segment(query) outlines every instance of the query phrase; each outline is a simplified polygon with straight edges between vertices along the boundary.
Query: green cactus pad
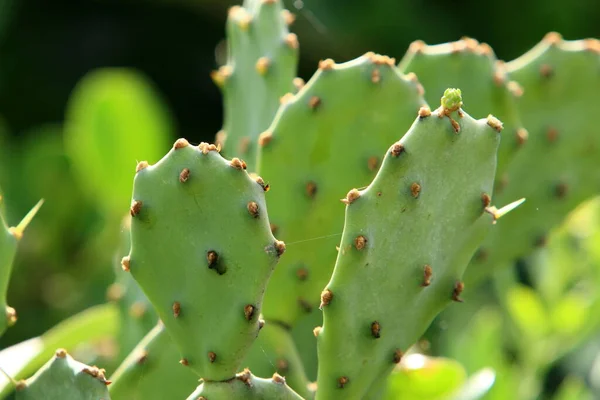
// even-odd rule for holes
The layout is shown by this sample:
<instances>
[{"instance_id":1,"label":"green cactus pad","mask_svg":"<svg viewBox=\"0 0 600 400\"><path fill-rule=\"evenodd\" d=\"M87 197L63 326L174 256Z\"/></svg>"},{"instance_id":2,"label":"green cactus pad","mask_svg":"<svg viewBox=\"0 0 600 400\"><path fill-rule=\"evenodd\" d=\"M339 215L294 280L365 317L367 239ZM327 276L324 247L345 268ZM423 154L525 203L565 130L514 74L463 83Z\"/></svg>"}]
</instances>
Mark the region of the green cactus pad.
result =
<instances>
[{"instance_id":1,"label":"green cactus pad","mask_svg":"<svg viewBox=\"0 0 600 400\"><path fill-rule=\"evenodd\" d=\"M25 381L19 382L17 386L16 400L110 400L107 385L111 383L105 379L104 370L96 367L90 367L75 360L62 349L58 349L53 358L32 377Z\"/></svg>"},{"instance_id":2,"label":"green cactus pad","mask_svg":"<svg viewBox=\"0 0 600 400\"><path fill-rule=\"evenodd\" d=\"M228 62L212 75L213 80L222 89L224 100L224 127L217 135L217 142L222 145L224 154L229 157L242 157L247 161L250 170L254 170L257 151L257 141L259 134L268 128L280 104L280 97L294 89L293 79L296 75L298 55L298 41L295 34L289 32L287 25L290 21L291 14L283 9L282 0L246 0L243 7L235 6L230 9L227 24L228 50Z\"/></svg>"},{"instance_id":3,"label":"green cactus pad","mask_svg":"<svg viewBox=\"0 0 600 400\"><path fill-rule=\"evenodd\" d=\"M262 324L259 318L264 290L270 275L285 247L284 243L275 239L271 232L264 199L265 183L260 179L253 180L245 170L245 163L237 158L228 161L219 154L215 146L203 143L196 147L191 145L184 139L179 139L168 154L154 166L140 163L134 182L132 206L131 254L123 259L123 267L129 270L156 309L167 330L180 349L182 356L181 362L206 380L219 381L233 378Z\"/></svg>"},{"instance_id":4,"label":"green cactus pad","mask_svg":"<svg viewBox=\"0 0 600 400\"><path fill-rule=\"evenodd\" d=\"M127 215L123 221L121 227L119 248L115 255L114 266L116 281L107 289L107 297L109 301L115 302L118 307L120 320L118 337L116 338L119 348L119 354L117 358L119 362L123 360L157 323L158 317L152 305L129 272L123 270L122 260L130 251L130 238L131 216Z\"/></svg>"},{"instance_id":5,"label":"green cactus pad","mask_svg":"<svg viewBox=\"0 0 600 400\"><path fill-rule=\"evenodd\" d=\"M498 177L500 185L496 189L495 199L496 203L506 203L521 197L528 198L525 204L495 227L478 253L468 274L469 279L476 280L491 272L495 265L504 265L527 255L537 247L544 245L548 231L562 221L567 214L584 200L598 193L600 178L600 137L594 115L600 91L600 43L596 40L564 41L556 34L549 34L544 40L529 52L506 65L510 78L519 82L524 87L524 95L519 99L518 107L529 133L529 140L514 159L504 175Z\"/></svg>"},{"instance_id":6,"label":"green cactus pad","mask_svg":"<svg viewBox=\"0 0 600 400\"><path fill-rule=\"evenodd\" d=\"M282 326L272 323L266 323L241 366L249 369L259 376L270 376L276 372L285 378L289 386L304 398L312 398L312 395L308 388L309 382L307 378L299 355L290 332Z\"/></svg>"},{"instance_id":7,"label":"green cactus pad","mask_svg":"<svg viewBox=\"0 0 600 400\"><path fill-rule=\"evenodd\" d=\"M112 383L108 389L113 400L143 399L148 400L162 400L166 397L176 399L184 399L197 385L197 378L193 372L179 365L179 351L160 322L143 339L124 361L111 377Z\"/></svg>"},{"instance_id":8,"label":"green cactus pad","mask_svg":"<svg viewBox=\"0 0 600 400\"><path fill-rule=\"evenodd\" d=\"M516 99L521 96L523 91L515 81L509 81L503 67L503 63L497 60L490 46L469 38L465 38L458 41L436 45L427 45L420 40L412 43L407 53L399 64L399 69L406 74L414 73L426 89L425 98L431 104L437 101L437 97L446 87L459 87L469 94L470 101L466 106L473 117L482 118L491 113L502 121L504 125L498 156L497 175L500 175L527 139L528 133L523 127L516 106Z\"/></svg>"},{"instance_id":9,"label":"green cactus pad","mask_svg":"<svg viewBox=\"0 0 600 400\"><path fill-rule=\"evenodd\" d=\"M288 96L269 130L262 134L259 141L262 145L259 161L259 171L272 187L268 201L270 218L277 235L290 244L286 256L275 272L266 294L263 314L267 321L274 320L290 326L319 304L319 294L330 278L343 225L343 209L339 204L349 188L365 186L374 178L381 162L381 156L400 131L406 131L411 125L418 108L424 104L421 85L398 73L394 60L388 57L369 53L352 61L337 65L331 60L322 61L317 72L298 94Z\"/></svg>"},{"instance_id":10,"label":"green cactus pad","mask_svg":"<svg viewBox=\"0 0 600 400\"><path fill-rule=\"evenodd\" d=\"M285 379L277 374L274 374L272 379L267 379L257 378L247 369L242 372L237 374L235 378L224 382L205 382L198 387L186 400L226 400L233 399L256 400L303 400L301 396L294 392L286 383Z\"/></svg>"},{"instance_id":11,"label":"green cactus pad","mask_svg":"<svg viewBox=\"0 0 600 400\"><path fill-rule=\"evenodd\" d=\"M472 255L491 227L494 219L488 212L496 165L496 153L499 143L499 122L494 118L475 120L459 109L455 111L442 107L433 112L424 108L419 111L419 116L405 136L389 148L379 172L371 184L363 190L352 189L347 196L346 219L338 256L331 280L321 295L324 323L322 329L316 329L319 359L317 399L360 399L381 376L389 373L400 360L404 351L419 339L436 315L452 301L462 301L460 295L464 287L460 279ZM459 105L458 92L453 91L454 100L446 105Z\"/></svg>"},{"instance_id":12,"label":"green cactus pad","mask_svg":"<svg viewBox=\"0 0 600 400\"><path fill-rule=\"evenodd\" d=\"M13 262L17 249L18 242L21 238L26 227L31 221L43 203L41 200L16 227L8 227L1 212L0 214L0 337L5 332L7 328L15 324L17 320L17 314L14 308L7 305L7 294L12 268ZM0 203L2 203L2 198L0 195Z\"/></svg>"}]
</instances>

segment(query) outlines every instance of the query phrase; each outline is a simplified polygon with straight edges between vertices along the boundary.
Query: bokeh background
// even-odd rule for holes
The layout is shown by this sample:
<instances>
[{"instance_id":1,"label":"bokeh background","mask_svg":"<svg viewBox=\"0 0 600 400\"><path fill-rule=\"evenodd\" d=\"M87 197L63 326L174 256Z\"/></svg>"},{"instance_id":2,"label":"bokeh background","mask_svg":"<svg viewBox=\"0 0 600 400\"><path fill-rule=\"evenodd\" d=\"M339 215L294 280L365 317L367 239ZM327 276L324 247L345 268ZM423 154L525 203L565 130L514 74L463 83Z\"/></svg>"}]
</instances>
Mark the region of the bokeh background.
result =
<instances>
[{"instance_id":1,"label":"bokeh background","mask_svg":"<svg viewBox=\"0 0 600 400\"><path fill-rule=\"evenodd\" d=\"M76 178L64 148L65 119L74 88L89 73L101 68L120 67L138 72L164 110L164 115L158 117L171 138L186 137L192 142L212 141L222 122L221 96L209 73L225 61L224 25L228 8L238 2L226 0L103 0L1 0L0 5L0 186L4 192L8 222L14 224L41 198L46 198L46 204L21 244L9 290L9 304L19 310L19 323L0 338L0 349L42 333L64 318L106 299L106 289L115 278L111 263L117 238L105 227L113 223L100 204L87 196ZM320 59L332 58L339 62L350 60L368 51L374 51L400 59L413 40L420 39L430 44L446 42L469 36L490 44L500 59L511 60L532 47L549 31L559 31L567 40L600 36L600 2L596 0L505 0L501 1L349 0L284 1L287 8L297 15L292 29L299 37L301 54L299 75L308 80Z\"/></svg>"}]
</instances>

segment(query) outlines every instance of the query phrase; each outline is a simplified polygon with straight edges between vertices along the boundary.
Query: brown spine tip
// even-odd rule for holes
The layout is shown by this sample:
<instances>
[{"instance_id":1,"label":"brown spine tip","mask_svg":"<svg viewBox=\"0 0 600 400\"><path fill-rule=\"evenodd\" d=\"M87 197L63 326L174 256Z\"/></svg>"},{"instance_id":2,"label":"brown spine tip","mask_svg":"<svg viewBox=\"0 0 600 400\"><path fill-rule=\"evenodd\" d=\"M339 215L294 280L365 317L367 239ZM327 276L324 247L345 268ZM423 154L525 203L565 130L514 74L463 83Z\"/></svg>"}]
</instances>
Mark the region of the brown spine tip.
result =
<instances>
[{"instance_id":1,"label":"brown spine tip","mask_svg":"<svg viewBox=\"0 0 600 400\"><path fill-rule=\"evenodd\" d=\"M214 266L217 264L218 260L218 253L213 250L211 250L207 252L207 259L209 268L215 267Z\"/></svg>"},{"instance_id":2,"label":"brown spine tip","mask_svg":"<svg viewBox=\"0 0 600 400\"><path fill-rule=\"evenodd\" d=\"M506 78L506 77L503 71L499 70L496 70L493 75L493 80L495 84L497 87L501 87L504 85Z\"/></svg>"},{"instance_id":3,"label":"brown spine tip","mask_svg":"<svg viewBox=\"0 0 600 400\"><path fill-rule=\"evenodd\" d=\"M259 216L259 207L257 203L253 201L250 201L247 205L247 209L250 215L254 218L258 218Z\"/></svg>"},{"instance_id":4,"label":"brown spine tip","mask_svg":"<svg viewBox=\"0 0 600 400\"><path fill-rule=\"evenodd\" d=\"M318 326L313 329L313 335L316 337L318 337L322 329L322 327L320 326Z\"/></svg>"},{"instance_id":5,"label":"brown spine tip","mask_svg":"<svg viewBox=\"0 0 600 400\"><path fill-rule=\"evenodd\" d=\"M424 106L420 108L418 114L419 118L425 118L431 116L431 111L429 107L426 107Z\"/></svg>"},{"instance_id":6,"label":"brown spine tip","mask_svg":"<svg viewBox=\"0 0 600 400\"><path fill-rule=\"evenodd\" d=\"M413 72L409 72L409 73L405 75L405 78L410 81L414 83L418 83L419 81L417 75Z\"/></svg>"},{"instance_id":7,"label":"brown spine tip","mask_svg":"<svg viewBox=\"0 0 600 400\"><path fill-rule=\"evenodd\" d=\"M365 248L368 241L366 237L362 235L360 235L355 238L354 243L355 248L360 251L361 250L362 250Z\"/></svg>"},{"instance_id":8,"label":"brown spine tip","mask_svg":"<svg viewBox=\"0 0 600 400\"><path fill-rule=\"evenodd\" d=\"M308 272L307 268L303 267L301 267L296 270L296 274L299 280L301 281L305 281L308 277Z\"/></svg>"},{"instance_id":9,"label":"brown spine tip","mask_svg":"<svg viewBox=\"0 0 600 400\"><path fill-rule=\"evenodd\" d=\"M130 256L126 256L121 259L121 266L123 271L128 272L130 271Z\"/></svg>"},{"instance_id":10,"label":"brown spine tip","mask_svg":"<svg viewBox=\"0 0 600 400\"><path fill-rule=\"evenodd\" d=\"M270 229L272 234L275 235L278 230L279 227L275 224L274 223L270 223Z\"/></svg>"},{"instance_id":11,"label":"brown spine tip","mask_svg":"<svg viewBox=\"0 0 600 400\"><path fill-rule=\"evenodd\" d=\"M379 166L379 161L378 157L374 156L373 156L369 158L367 163L369 170L373 171L377 171L377 170Z\"/></svg>"},{"instance_id":12,"label":"brown spine tip","mask_svg":"<svg viewBox=\"0 0 600 400\"><path fill-rule=\"evenodd\" d=\"M371 324L371 334L373 337L373 338L377 339L381 337L381 326L379 322L377 321L373 321Z\"/></svg>"},{"instance_id":13,"label":"brown spine tip","mask_svg":"<svg viewBox=\"0 0 600 400\"><path fill-rule=\"evenodd\" d=\"M227 80L233 73L233 68L228 65L224 65L226 66L221 66L218 70L210 72L210 76L214 83L219 87L223 87L225 84Z\"/></svg>"},{"instance_id":14,"label":"brown spine tip","mask_svg":"<svg viewBox=\"0 0 600 400\"><path fill-rule=\"evenodd\" d=\"M390 150L390 152L393 157L397 157L405 151L405 148L400 142L393 144Z\"/></svg>"},{"instance_id":15,"label":"brown spine tip","mask_svg":"<svg viewBox=\"0 0 600 400\"><path fill-rule=\"evenodd\" d=\"M136 362L136 364L141 365L145 363L148 357L148 353L145 349L144 351L142 351Z\"/></svg>"},{"instance_id":16,"label":"brown spine tip","mask_svg":"<svg viewBox=\"0 0 600 400\"><path fill-rule=\"evenodd\" d=\"M411 43L408 51L412 53L418 54L424 51L426 47L426 45L424 41L420 40L416 40Z\"/></svg>"},{"instance_id":17,"label":"brown spine tip","mask_svg":"<svg viewBox=\"0 0 600 400\"><path fill-rule=\"evenodd\" d=\"M485 43L481 43L478 47L476 51L478 54L486 56L492 56L493 54L493 50L489 44Z\"/></svg>"},{"instance_id":18,"label":"brown spine tip","mask_svg":"<svg viewBox=\"0 0 600 400\"><path fill-rule=\"evenodd\" d=\"M310 198L314 198L317 192L317 186L315 182L313 181L309 181L306 185L305 189L306 191L307 196Z\"/></svg>"},{"instance_id":19,"label":"brown spine tip","mask_svg":"<svg viewBox=\"0 0 600 400\"><path fill-rule=\"evenodd\" d=\"M316 96L312 96L309 100L308 104L311 109L315 110L319 107L321 103L321 99L320 98Z\"/></svg>"},{"instance_id":20,"label":"brown spine tip","mask_svg":"<svg viewBox=\"0 0 600 400\"><path fill-rule=\"evenodd\" d=\"M25 380L20 380L15 384L15 388L17 391L21 391L24 390L27 386L27 384Z\"/></svg>"},{"instance_id":21,"label":"brown spine tip","mask_svg":"<svg viewBox=\"0 0 600 400\"><path fill-rule=\"evenodd\" d=\"M259 319L258 322L258 327L260 331L264 326L265 324L265 320L261 319Z\"/></svg>"},{"instance_id":22,"label":"brown spine tip","mask_svg":"<svg viewBox=\"0 0 600 400\"><path fill-rule=\"evenodd\" d=\"M494 129L495 131L500 132L502 131L503 127L503 125L501 121L492 115L490 113L487 118L487 125Z\"/></svg>"},{"instance_id":23,"label":"brown spine tip","mask_svg":"<svg viewBox=\"0 0 600 400\"><path fill-rule=\"evenodd\" d=\"M282 10L281 14L284 21L286 25L290 26L291 25L294 23L296 18L295 15L288 10Z\"/></svg>"},{"instance_id":24,"label":"brown spine tip","mask_svg":"<svg viewBox=\"0 0 600 400\"><path fill-rule=\"evenodd\" d=\"M516 130L516 140L518 145L524 145L527 140L529 135L527 130L523 128L520 128Z\"/></svg>"},{"instance_id":25,"label":"brown spine tip","mask_svg":"<svg viewBox=\"0 0 600 400\"><path fill-rule=\"evenodd\" d=\"M321 294L321 298L320 309L330 304L333 298L333 293L331 290L327 289L325 289Z\"/></svg>"},{"instance_id":26,"label":"brown spine tip","mask_svg":"<svg viewBox=\"0 0 600 400\"><path fill-rule=\"evenodd\" d=\"M485 208L489 207L491 203L491 199L490 195L486 193L482 193L481 196L481 200L484 208Z\"/></svg>"},{"instance_id":27,"label":"brown spine tip","mask_svg":"<svg viewBox=\"0 0 600 400\"><path fill-rule=\"evenodd\" d=\"M188 179L190 174L190 170L188 168L184 168L181 172L179 176L179 180L182 184L183 183L187 182Z\"/></svg>"},{"instance_id":28,"label":"brown spine tip","mask_svg":"<svg viewBox=\"0 0 600 400\"><path fill-rule=\"evenodd\" d=\"M249 304L244 307L244 315L246 320L251 321L253 317L255 312L255 308L253 305Z\"/></svg>"},{"instance_id":29,"label":"brown spine tip","mask_svg":"<svg viewBox=\"0 0 600 400\"><path fill-rule=\"evenodd\" d=\"M285 385L286 383L286 382L285 378L280 375L276 372L275 372L272 377L272 381L275 383Z\"/></svg>"},{"instance_id":30,"label":"brown spine tip","mask_svg":"<svg viewBox=\"0 0 600 400\"><path fill-rule=\"evenodd\" d=\"M138 320L144 316L147 310L146 306L143 302L139 301L135 301L129 308L129 316L134 319L138 319Z\"/></svg>"},{"instance_id":31,"label":"brown spine tip","mask_svg":"<svg viewBox=\"0 0 600 400\"><path fill-rule=\"evenodd\" d=\"M142 208L143 202L139 200L134 200L130 209L130 215L133 217L137 216L140 212Z\"/></svg>"},{"instance_id":32,"label":"brown spine tip","mask_svg":"<svg viewBox=\"0 0 600 400\"><path fill-rule=\"evenodd\" d=\"M452 126L455 133L459 133L460 131L460 127L459 123L455 120L451 118L450 117L450 122Z\"/></svg>"},{"instance_id":33,"label":"brown spine tip","mask_svg":"<svg viewBox=\"0 0 600 400\"><path fill-rule=\"evenodd\" d=\"M136 167L136 173L137 173L141 171L149 166L149 163L146 161L142 161L138 163Z\"/></svg>"},{"instance_id":34,"label":"brown spine tip","mask_svg":"<svg viewBox=\"0 0 600 400\"><path fill-rule=\"evenodd\" d=\"M396 364L400 363L402 359L403 355L403 353L400 349L396 349L393 355L393 362Z\"/></svg>"},{"instance_id":35,"label":"brown spine tip","mask_svg":"<svg viewBox=\"0 0 600 400\"><path fill-rule=\"evenodd\" d=\"M263 189L264 192L268 192L270 189L270 185L264 181L262 177L258 176L255 179L255 180L259 186Z\"/></svg>"},{"instance_id":36,"label":"brown spine tip","mask_svg":"<svg viewBox=\"0 0 600 400\"><path fill-rule=\"evenodd\" d=\"M188 366L189 364L188 360L185 358L181 358L183 359L180 359L179 363L184 366Z\"/></svg>"},{"instance_id":37,"label":"brown spine tip","mask_svg":"<svg viewBox=\"0 0 600 400\"><path fill-rule=\"evenodd\" d=\"M57 358L61 358L61 359L66 357L68 353L67 352L64 348L60 348L55 351L55 355Z\"/></svg>"},{"instance_id":38,"label":"brown spine tip","mask_svg":"<svg viewBox=\"0 0 600 400\"><path fill-rule=\"evenodd\" d=\"M260 146L264 147L265 146L271 142L273 134L269 131L262 132L259 136L258 142Z\"/></svg>"},{"instance_id":39,"label":"brown spine tip","mask_svg":"<svg viewBox=\"0 0 600 400\"><path fill-rule=\"evenodd\" d=\"M297 77L293 79L293 84L297 91L301 90L304 86L305 85L305 81L301 78L299 77Z\"/></svg>"},{"instance_id":40,"label":"brown spine tip","mask_svg":"<svg viewBox=\"0 0 600 400\"><path fill-rule=\"evenodd\" d=\"M585 50L588 51L592 52L596 54L600 54L600 40L596 39L590 39L592 38L588 39L584 39L583 42Z\"/></svg>"},{"instance_id":41,"label":"brown spine tip","mask_svg":"<svg viewBox=\"0 0 600 400\"><path fill-rule=\"evenodd\" d=\"M558 137L559 133L558 133L557 129L551 127L551 128L548 129L546 135L548 142L552 143L556 141Z\"/></svg>"},{"instance_id":42,"label":"brown spine tip","mask_svg":"<svg viewBox=\"0 0 600 400\"><path fill-rule=\"evenodd\" d=\"M122 284L115 282L114 282L107 288L106 297L108 301L114 302L118 301L123 298L125 291L125 290Z\"/></svg>"},{"instance_id":43,"label":"brown spine tip","mask_svg":"<svg viewBox=\"0 0 600 400\"><path fill-rule=\"evenodd\" d=\"M465 37L462 39L465 44L466 49L471 52L476 52L479 46L479 42L475 39L467 37Z\"/></svg>"},{"instance_id":44,"label":"brown spine tip","mask_svg":"<svg viewBox=\"0 0 600 400\"><path fill-rule=\"evenodd\" d=\"M276 251L277 256L281 256L285 251L286 250L286 246L284 242L279 240L275 240L274 246Z\"/></svg>"},{"instance_id":45,"label":"brown spine tip","mask_svg":"<svg viewBox=\"0 0 600 400\"><path fill-rule=\"evenodd\" d=\"M288 361L282 358L276 361L276 366L277 372L279 372L285 374L289 369L289 365Z\"/></svg>"},{"instance_id":46,"label":"brown spine tip","mask_svg":"<svg viewBox=\"0 0 600 400\"><path fill-rule=\"evenodd\" d=\"M175 301L172 305L173 316L177 319L180 315L181 311L181 306L179 302Z\"/></svg>"},{"instance_id":47,"label":"brown spine tip","mask_svg":"<svg viewBox=\"0 0 600 400\"><path fill-rule=\"evenodd\" d=\"M429 286L431 284L431 280L433 275L433 271L431 266L429 265L425 265L423 269L423 281L422 286L425 287Z\"/></svg>"},{"instance_id":48,"label":"brown spine tip","mask_svg":"<svg viewBox=\"0 0 600 400\"><path fill-rule=\"evenodd\" d=\"M550 45L555 45L559 44L562 40L562 36L559 33L555 32L548 32L543 39L543 41Z\"/></svg>"},{"instance_id":49,"label":"brown spine tip","mask_svg":"<svg viewBox=\"0 0 600 400\"><path fill-rule=\"evenodd\" d=\"M345 377L347 376L343 376L339 378L338 379L338 387L342 389L349 383L349 378Z\"/></svg>"},{"instance_id":50,"label":"brown spine tip","mask_svg":"<svg viewBox=\"0 0 600 400\"><path fill-rule=\"evenodd\" d=\"M421 186L419 183L415 182L413 182L410 187L411 194L414 198L418 198L420 194L421 190Z\"/></svg>"},{"instance_id":51,"label":"brown spine tip","mask_svg":"<svg viewBox=\"0 0 600 400\"><path fill-rule=\"evenodd\" d=\"M319 62L319 64L318 68L323 71L326 71L334 69L335 65L335 61L330 58L326 59Z\"/></svg>"},{"instance_id":52,"label":"brown spine tip","mask_svg":"<svg viewBox=\"0 0 600 400\"><path fill-rule=\"evenodd\" d=\"M280 97L280 104L283 105L290 103L295 97L294 93L289 92Z\"/></svg>"},{"instance_id":53,"label":"brown spine tip","mask_svg":"<svg viewBox=\"0 0 600 400\"><path fill-rule=\"evenodd\" d=\"M208 354L208 358L210 363L214 363L216 360L217 356L215 352L209 351Z\"/></svg>"},{"instance_id":54,"label":"brown spine tip","mask_svg":"<svg viewBox=\"0 0 600 400\"><path fill-rule=\"evenodd\" d=\"M210 144L205 142L201 142L198 146L198 149L205 155L209 153L210 151L214 151L219 152L221 143L220 142L216 145L214 144ZM218 136L222 131L217 134L217 136ZM217 141L219 141L219 138L217 137Z\"/></svg>"},{"instance_id":55,"label":"brown spine tip","mask_svg":"<svg viewBox=\"0 0 600 400\"><path fill-rule=\"evenodd\" d=\"M268 71L271 64L271 60L267 57L260 57L257 61L255 67L259 75L264 76L266 75Z\"/></svg>"},{"instance_id":56,"label":"brown spine tip","mask_svg":"<svg viewBox=\"0 0 600 400\"><path fill-rule=\"evenodd\" d=\"M351 190L350 190L347 195L345 199L341 199L341 201L347 205L350 205L360 197L360 192L355 188Z\"/></svg>"},{"instance_id":57,"label":"brown spine tip","mask_svg":"<svg viewBox=\"0 0 600 400\"><path fill-rule=\"evenodd\" d=\"M177 139L173 146L173 149L178 150L186 147L189 146L189 142L185 139L183 138L179 138L181 139Z\"/></svg>"},{"instance_id":58,"label":"brown spine tip","mask_svg":"<svg viewBox=\"0 0 600 400\"><path fill-rule=\"evenodd\" d=\"M244 161L234 157L230 162L230 166L236 169L241 170L245 170L246 168L246 164Z\"/></svg>"},{"instance_id":59,"label":"brown spine tip","mask_svg":"<svg viewBox=\"0 0 600 400\"><path fill-rule=\"evenodd\" d=\"M246 154L248 151L251 141L249 137L248 136L244 136L239 139L238 146L238 154Z\"/></svg>"},{"instance_id":60,"label":"brown spine tip","mask_svg":"<svg viewBox=\"0 0 600 400\"><path fill-rule=\"evenodd\" d=\"M384 55L376 54L372 52L369 52L364 55L374 64L377 65L383 65L391 67L395 67L395 59Z\"/></svg>"},{"instance_id":61,"label":"brown spine tip","mask_svg":"<svg viewBox=\"0 0 600 400\"><path fill-rule=\"evenodd\" d=\"M380 69L373 69L371 75L371 81L376 84L380 82L381 80L381 74L379 70Z\"/></svg>"},{"instance_id":62,"label":"brown spine tip","mask_svg":"<svg viewBox=\"0 0 600 400\"><path fill-rule=\"evenodd\" d=\"M242 372L236 375L236 379L242 381L246 386L250 387L252 386L252 382L251 381L252 375L249 369L245 368Z\"/></svg>"},{"instance_id":63,"label":"brown spine tip","mask_svg":"<svg viewBox=\"0 0 600 400\"><path fill-rule=\"evenodd\" d=\"M459 281L455 284L452 296L452 300L456 302L463 302L463 301L460 297L461 294L464 289L464 283Z\"/></svg>"},{"instance_id":64,"label":"brown spine tip","mask_svg":"<svg viewBox=\"0 0 600 400\"><path fill-rule=\"evenodd\" d=\"M556 197L560 199L564 198L567 195L568 189L567 183L561 182L557 184L555 188L555 193Z\"/></svg>"},{"instance_id":65,"label":"brown spine tip","mask_svg":"<svg viewBox=\"0 0 600 400\"><path fill-rule=\"evenodd\" d=\"M286 34L285 43L289 49L295 50L299 48L299 42L296 34L290 32L287 36Z\"/></svg>"},{"instance_id":66,"label":"brown spine tip","mask_svg":"<svg viewBox=\"0 0 600 400\"><path fill-rule=\"evenodd\" d=\"M540 66L540 73L541 77L546 79L550 78L554 74L554 70L553 69L550 65L546 64L544 64Z\"/></svg>"},{"instance_id":67,"label":"brown spine tip","mask_svg":"<svg viewBox=\"0 0 600 400\"><path fill-rule=\"evenodd\" d=\"M507 84L507 88L511 94L515 97L520 97L524 94L524 90L521 85L520 85L515 81L509 81Z\"/></svg>"}]
</instances>

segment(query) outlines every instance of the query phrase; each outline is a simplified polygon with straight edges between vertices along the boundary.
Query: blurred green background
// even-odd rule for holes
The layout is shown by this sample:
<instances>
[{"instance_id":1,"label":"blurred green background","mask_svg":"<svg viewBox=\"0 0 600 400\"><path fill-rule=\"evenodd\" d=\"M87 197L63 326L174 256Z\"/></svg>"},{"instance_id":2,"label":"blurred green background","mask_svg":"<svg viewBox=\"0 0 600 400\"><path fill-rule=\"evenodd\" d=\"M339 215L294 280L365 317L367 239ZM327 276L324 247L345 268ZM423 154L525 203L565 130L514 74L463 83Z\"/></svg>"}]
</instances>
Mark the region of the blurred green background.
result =
<instances>
[{"instance_id":1,"label":"blurred green background","mask_svg":"<svg viewBox=\"0 0 600 400\"><path fill-rule=\"evenodd\" d=\"M212 141L222 122L221 94L208 75L225 60L224 30L227 8L238 2L221 0L73 1L49 0L1 0L0 5L0 186L4 192L9 224L14 224L42 197L47 201L21 244L9 290L9 304L19 311L19 322L0 339L0 349L40 334L70 315L106 300L106 289L114 279L112 259L117 237L120 216L106 211L107 200L96 201L83 186L65 149L77 147L66 134L73 124L100 124L120 118L125 121L130 113L140 113L135 129L157 130L156 136L187 137L191 142ZM297 18L292 28L300 40L300 76L307 80L315 70L318 60L330 57L341 63L371 50L400 59L413 40L420 39L430 44L445 42L468 36L490 44L500 59L511 60L535 45L548 31L559 31L567 40L600 36L600 2L596 0L467 1L337 0L285 1ZM128 68L138 72L131 82L114 82L114 91L84 100L96 105L112 102L114 109L105 108L86 122L70 116L69 99L77 95L73 88L89 73L104 67ZM141 110L127 110L128 98L119 106L119 93L132 95L144 105ZM90 181L95 181L94 169L113 167L90 160ZM162 154L168 147L169 139L162 148L148 150L147 154ZM103 149L115 157L124 149Z\"/></svg>"}]
</instances>

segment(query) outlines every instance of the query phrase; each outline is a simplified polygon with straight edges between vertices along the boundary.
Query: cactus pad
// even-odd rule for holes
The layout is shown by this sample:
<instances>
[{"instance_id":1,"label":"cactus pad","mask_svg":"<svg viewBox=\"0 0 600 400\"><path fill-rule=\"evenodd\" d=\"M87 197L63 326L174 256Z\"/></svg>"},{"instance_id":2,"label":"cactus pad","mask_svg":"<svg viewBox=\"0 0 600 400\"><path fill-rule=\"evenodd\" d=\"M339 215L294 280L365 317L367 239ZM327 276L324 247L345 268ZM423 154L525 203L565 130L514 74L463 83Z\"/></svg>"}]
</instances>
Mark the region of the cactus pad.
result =
<instances>
[{"instance_id":1,"label":"cactus pad","mask_svg":"<svg viewBox=\"0 0 600 400\"><path fill-rule=\"evenodd\" d=\"M281 0L246 0L243 7L235 6L230 9L227 24L228 48L228 63L212 74L213 81L222 89L224 100L224 127L217 135L217 140L223 147L223 152L229 157L239 156L246 160L250 169L254 169L258 135L269 126L279 106L279 98L294 88L293 80L296 74L298 54L298 41L295 34L289 32L287 25L290 21L291 14L283 9Z\"/></svg>"},{"instance_id":2,"label":"cactus pad","mask_svg":"<svg viewBox=\"0 0 600 400\"><path fill-rule=\"evenodd\" d=\"M128 399L161 400L167 397L175 399L183 399L197 386L197 377L190 371L182 368L178 363L180 358L178 350L161 323L159 323L142 340L123 362L111 377L112 383L109 388L109 392L114 400Z\"/></svg>"},{"instance_id":3,"label":"cactus pad","mask_svg":"<svg viewBox=\"0 0 600 400\"><path fill-rule=\"evenodd\" d=\"M331 280L321 295L324 323L322 329L316 329L319 359L317 399L348 398L362 398L374 383L391 371L406 349L418 340L436 315L452 301L461 301L462 284L461 277L473 253L492 225L494 218L488 213L494 178L501 125L495 118L475 120L460 109L460 91L451 88L444 95L441 107L434 111L422 108L416 121L404 137L389 148L381 168L372 183L364 190L353 189L347 195L346 219L338 257Z\"/></svg>"},{"instance_id":4,"label":"cactus pad","mask_svg":"<svg viewBox=\"0 0 600 400\"><path fill-rule=\"evenodd\" d=\"M530 134L528 142L513 160L505 174L498 177L500 184L497 188L495 198L497 202L511 201L519 197L527 197L527 202L513 215L509 215L491 233L474 260L474 268L469 268L469 278L475 280L497 265L509 263L525 256L537 247L544 245L548 231L562 221L567 214L584 200L598 193L600 178L600 137L594 115L600 91L600 42L592 39L577 41L564 41L556 34L550 33L541 43L524 55L506 65L509 76L523 85L524 93L517 105Z\"/></svg>"},{"instance_id":5,"label":"cactus pad","mask_svg":"<svg viewBox=\"0 0 600 400\"><path fill-rule=\"evenodd\" d=\"M304 400L300 396L287 386L285 379L278 374L274 374L272 379L264 379L253 376L249 370L246 369L234 378L225 382L206 382L200 385L195 392L190 395L186 400L207 400L234 399L257 400Z\"/></svg>"},{"instance_id":6,"label":"cactus pad","mask_svg":"<svg viewBox=\"0 0 600 400\"><path fill-rule=\"evenodd\" d=\"M515 81L508 81L502 62L497 60L490 46L469 38L465 38L458 41L436 45L427 45L421 41L413 42L399 65L400 70L407 74L414 72L426 89L426 100L430 102L437 101L436 96L447 87L459 87L469 95L470 101L466 106L473 117L482 118L491 113L503 122L504 128L498 154L497 176L501 174L514 156L527 139L528 133L522 126L515 102L516 98L521 96L523 91Z\"/></svg>"},{"instance_id":7,"label":"cactus pad","mask_svg":"<svg viewBox=\"0 0 600 400\"><path fill-rule=\"evenodd\" d=\"M75 360L63 349L59 349L53 358L32 377L25 381L21 381L17 385L16 400L23 400L110 400L107 385L111 383L105 379L104 370L96 367L90 367Z\"/></svg>"},{"instance_id":8,"label":"cactus pad","mask_svg":"<svg viewBox=\"0 0 600 400\"><path fill-rule=\"evenodd\" d=\"M397 133L410 127L418 110L424 103L421 85L398 73L394 60L388 57L370 53L344 64L336 64L331 60L322 61L316 74L296 95L288 95L274 122L258 141L262 144L258 170L273 187L268 199L270 219L277 234L290 244L286 256L275 272L266 293L263 314L267 321L274 320L290 326L319 305L319 293L330 278L343 225L343 208L339 207L339 199L344 197L349 187L364 187L374 178L381 162L381 156L392 142L397 140Z\"/></svg>"},{"instance_id":9,"label":"cactus pad","mask_svg":"<svg viewBox=\"0 0 600 400\"><path fill-rule=\"evenodd\" d=\"M270 230L264 197L265 185L261 178L252 179L245 170L245 163L237 158L226 160L218 152L215 146L204 143L194 147L184 139L179 139L168 154L154 166L140 162L134 182L132 206L131 253L122 260L124 268L129 270L156 309L167 330L180 349L182 356L181 362L206 380L227 380L234 376L249 347L256 337L263 323L259 320L263 293L269 277L285 247L284 243L275 239Z\"/></svg>"}]
</instances>

